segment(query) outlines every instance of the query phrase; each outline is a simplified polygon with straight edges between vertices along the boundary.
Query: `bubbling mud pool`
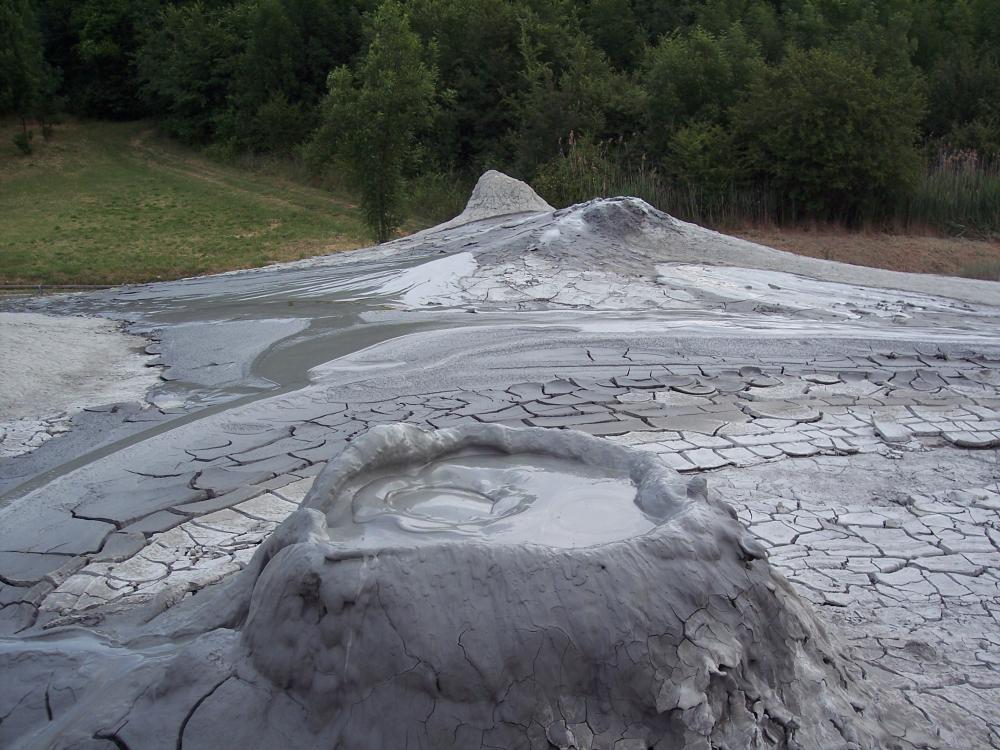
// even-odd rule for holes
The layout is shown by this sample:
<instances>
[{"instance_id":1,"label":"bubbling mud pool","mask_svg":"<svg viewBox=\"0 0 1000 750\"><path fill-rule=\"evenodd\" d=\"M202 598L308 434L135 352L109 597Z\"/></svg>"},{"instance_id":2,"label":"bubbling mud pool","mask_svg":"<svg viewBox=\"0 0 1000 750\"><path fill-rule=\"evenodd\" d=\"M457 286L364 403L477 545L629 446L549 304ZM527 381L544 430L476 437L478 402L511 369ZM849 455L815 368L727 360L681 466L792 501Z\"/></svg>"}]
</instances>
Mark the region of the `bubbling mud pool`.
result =
<instances>
[{"instance_id":1,"label":"bubbling mud pool","mask_svg":"<svg viewBox=\"0 0 1000 750\"><path fill-rule=\"evenodd\" d=\"M659 522L642 511L635 502L637 490L626 475L605 471L574 460L531 453L466 452L440 458L424 464L399 464L360 475L344 486L328 518L330 541L364 547L382 547L404 535L409 543L439 542L444 538L512 544L537 544L561 548L578 548L624 540L650 532Z\"/></svg>"}]
</instances>

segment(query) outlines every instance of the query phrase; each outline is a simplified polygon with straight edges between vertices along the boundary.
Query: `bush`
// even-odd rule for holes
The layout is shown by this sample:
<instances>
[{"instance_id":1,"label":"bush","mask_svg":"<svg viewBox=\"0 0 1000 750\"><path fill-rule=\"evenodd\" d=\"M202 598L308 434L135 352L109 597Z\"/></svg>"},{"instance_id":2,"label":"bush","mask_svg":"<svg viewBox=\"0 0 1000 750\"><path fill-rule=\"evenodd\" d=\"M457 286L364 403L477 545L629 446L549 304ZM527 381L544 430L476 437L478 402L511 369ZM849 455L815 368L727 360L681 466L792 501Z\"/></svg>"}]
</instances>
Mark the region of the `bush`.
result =
<instances>
[{"instance_id":1,"label":"bush","mask_svg":"<svg viewBox=\"0 0 1000 750\"><path fill-rule=\"evenodd\" d=\"M696 185L708 192L721 193L740 180L742 175L735 158L731 132L718 124L696 122L677 129L669 139L668 156L664 164L664 171L678 184Z\"/></svg>"},{"instance_id":2,"label":"bush","mask_svg":"<svg viewBox=\"0 0 1000 750\"><path fill-rule=\"evenodd\" d=\"M452 219L463 210L472 187L452 173L430 172L409 179L406 183L406 208L408 215L418 220L421 224L434 225Z\"/></svg>"},{"instance_id":3,"label":"bush","mask_svg":"<svg viewBox=\"0 0 1000 750\"><path fill-rule=\"evenodd\" d=\"M686 33L665 38L648 50L644 64L643 81L648 96L646 102L649 129L647 140L652 153L662 157L666 164L672 136L676 129L693 124L727 123L729 109L742 95L752 82L759 80L764 67L758 46L747 38L738 24L723 35L713 35L698 26Z\"/></svg>"},{"instance_id":4,"label":"bush","mask_svg":"<svg viewBox=\"0 0 1000 750\"><path fill-rule=\"evenodd\" d=\"M557 208L599 197L635 196L668 213L682 219L720 228L739 226L747 222L764 223L784 218L774 192L765 184L718 183L710 190L696 183L665 178L643 158L629 159L626 144L595 143L587 139L571 139L565 153L547 162L538 172L532 184L542 197Z\"/></svg>"},{"instance_id":5,"label":"bush","mask_svg":"<svg viewBox=\"0 0 1000 750\"><path fill-rule=\"evenodd\" d=\"M29 130L23 130L18 132L12 139L14 144L24 155L28 155L32 153L32 147L33 133Z\"/></svg>"},{"instance_id":6,"label":"bush","mask_svg":"<svg viewBox=\"0 0 1000 750\"><path fill-rule=\"evenodd\" d=\"M967 48L941 59L929 75L929 109L925 125L929 133L937 137L951 150L971 149L988 158L1000 158L1000 63L996 53L975 55Z\"/></svg>"},{"instance_id":7,"label":"bush","mask_svg":"<svg viewBox=\"0 0 1000 750\"><path fill-rule=\"evenodd\" d=\"M960 125L955 125L941 141L946 152L973 152L986 159L994 161L1000 161L1000 115L990 117L978 117Z\"/></svg>"},{"instance_id":8,"label":"bush","mask_svg":"<svg viewBox=\"0 0 1000 750\"><path fill-rule=\"evenodd\" d=\"M316 125L315 119L300 106L290 103L284 94L277 94L259 107L251 123L245 143L253 152L264 153L289 154L294 148L305 140Z\"/></svg>"},{"instance_id":9,"label":"bush","mask_svg":"<svg viewBox=\"0 0 1000 750\"><path fill-rule=\"evenodd\" d=\"M915 184L920 168L920 157L914 146L918 136L917 127L924 109L924 96L904 79L877 76L870 64L860 54L832 49L813 49L808 51L792 50L780 65L768 69L761 79L750 84L747 98L733 108L733 125L750 175L771 185L790 203L789 214L824 219L838 219L852 222L873 218L873 207L889 208Z\"/></svg>"},{"instance_id":10,"label":"bush","mask_svg":"<svg viewBox=\"0 0 1000 750\"><path fill-rule=\"evenodd\" d=\"M618 182L614 178L617 171L608 156L606 146L595 143L587 138L576 139L571 132L566 153L548 161L538 169L533 184L538 193L553 206L563 207L597 196L606 196L611 184Z\"/></svg>"}]
</instances>

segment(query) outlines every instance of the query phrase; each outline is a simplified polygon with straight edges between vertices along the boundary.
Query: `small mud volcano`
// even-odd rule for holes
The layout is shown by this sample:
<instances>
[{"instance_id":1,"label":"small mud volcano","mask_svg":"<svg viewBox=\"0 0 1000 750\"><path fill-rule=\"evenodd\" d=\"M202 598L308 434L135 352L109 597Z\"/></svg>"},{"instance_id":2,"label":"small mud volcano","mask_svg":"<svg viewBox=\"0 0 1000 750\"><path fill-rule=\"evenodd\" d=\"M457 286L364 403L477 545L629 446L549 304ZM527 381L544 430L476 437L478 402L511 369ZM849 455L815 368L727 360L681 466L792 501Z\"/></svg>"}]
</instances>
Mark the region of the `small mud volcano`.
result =
<instances>
[{"instance_id":1,"label":"small mud volcano","mask_svg":"<svg viewBox=\"0 0 1000 750\"><path fill-rule=\"evenodd\" d=\"M429 432L405 424L376 427L326 468L303 503L259 550L249 566L224 590L188 611L188 623L225 625L234 634L233 651L223 660L235 670L185 721L183 748L227 746L378 748L887 748L923 746L908 715L873 703L873 692L785 581L772 571L762 550L726 505L707 498L703 480L685 481L653 456L575 432L482 425ZM167 701L172 688L166 683L157 695Z\"/></svg>"}]
</instances>

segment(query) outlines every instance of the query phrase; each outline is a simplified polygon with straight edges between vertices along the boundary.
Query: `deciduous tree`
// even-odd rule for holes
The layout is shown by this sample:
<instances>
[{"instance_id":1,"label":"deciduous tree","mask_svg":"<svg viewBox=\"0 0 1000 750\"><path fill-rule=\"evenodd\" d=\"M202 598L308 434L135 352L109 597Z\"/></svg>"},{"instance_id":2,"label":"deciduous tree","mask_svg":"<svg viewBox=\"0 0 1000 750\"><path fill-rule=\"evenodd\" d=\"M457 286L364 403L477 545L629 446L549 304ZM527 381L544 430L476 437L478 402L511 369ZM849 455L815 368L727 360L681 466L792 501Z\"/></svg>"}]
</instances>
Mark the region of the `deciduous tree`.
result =
<instances>
[{"instance_id":1,"label":"deciduous tree","mask_svg":"<svg viewBox=\"0 0 1000 750\"><path fill-rule=\"evenodd\" d=\"M312 153L321 160L337 154L343 157L360 189L364 215L378 242L388 240L401 223L402 191L405 168L418 152L417 133L428 126L435 111L437 94L437 77L435 69L427 63L420 39L411 29L407 12L400 3L390 0L381 5L372 15L372 41L356 72L345 66L339 67L329 75L329 92L323 106L323 124L313 143Z\"/></svg>"},{"instance_id":2,"label":"deciduous tree","mask_svg":"<svg viewBox=\"0 0 1000 750\"><path fill-rule=\"evenodd\" d=\"M801 213L850 220L869 215L876 206L887 207L915 178L921 162L916 147L925 101L921 91L901 84L897 79L876 76L872 65L859 53L852 54L832 49L792 50L782 63L751 84L747 98L733 109L734 128L743 144L747 168L758 178L763 178L794 202Z\"/></svg>"},{"instance_id":3,"label":"deciduous tree","mask_svg":"<svg viewBox=\"0 0 1000 750\"><path fill-rule=\"evenodd\" d=\"M28 118L47 114L49 101L54 97L54 73L44 60L42 42L33 8L29 0L0 0L0 113L13 113L21 118L22 133L14 139L23 152L30 152L31 135L27 124Z\"/></svg>"}]
</instances>

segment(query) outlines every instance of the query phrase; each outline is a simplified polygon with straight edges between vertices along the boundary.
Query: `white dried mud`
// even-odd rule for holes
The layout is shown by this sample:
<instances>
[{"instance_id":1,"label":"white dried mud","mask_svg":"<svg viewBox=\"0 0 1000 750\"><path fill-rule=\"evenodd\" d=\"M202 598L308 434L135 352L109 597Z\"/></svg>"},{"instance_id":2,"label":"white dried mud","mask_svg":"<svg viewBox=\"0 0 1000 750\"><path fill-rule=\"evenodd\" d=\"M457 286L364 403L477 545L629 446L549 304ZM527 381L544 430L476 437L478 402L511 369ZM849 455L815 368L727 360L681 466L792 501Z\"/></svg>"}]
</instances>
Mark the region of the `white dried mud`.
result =
<instances>
[{"instance_id":1,"label":"white dried mud","mask_svg":"<svg viewBox=\"0 0 1000 750\"><path fill-rule=\"evenodd\" d=\"M970 303L1000 306L1000 285L994 282L890 271L795 255L722 234L669 216L636 197L601 198L555 211L525 184L492 171L482 176L465 211L453 220L418 234L419 239L447 238L460 229L468 240L477 239L473 221L508 217L494 243L484 236L464 279L441 290L433 304L496 303L539 304L601 309L690 309L704 306L705 301L737 300L753 313L810 310L827 311L845 317L909 315L927 310L975 312ZM406 239L381 247L406 249ZM414 307L431 302L427 297L410 301Z\"/></svg>"},{"instance_id":2,"label":"white dried mud","mask_svg":"<svg viewBox=\"0 0 1000 750\"><path fill-rule=\"evenodd\" d=\"M34 449L55 435L65 430L69 415L84 408L111 403L142 401L147 390L158 381L156 372L145 367L145 359L140 353L145 344L142 338L123 333L118 325L105 320L91 318L59 317L29 313L0 313L0 457L16 456Z\"/></svg>"}]
</instances>

